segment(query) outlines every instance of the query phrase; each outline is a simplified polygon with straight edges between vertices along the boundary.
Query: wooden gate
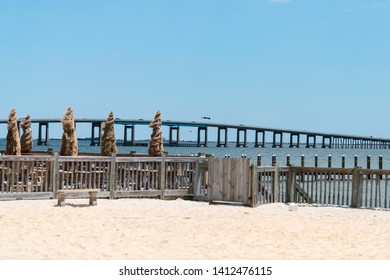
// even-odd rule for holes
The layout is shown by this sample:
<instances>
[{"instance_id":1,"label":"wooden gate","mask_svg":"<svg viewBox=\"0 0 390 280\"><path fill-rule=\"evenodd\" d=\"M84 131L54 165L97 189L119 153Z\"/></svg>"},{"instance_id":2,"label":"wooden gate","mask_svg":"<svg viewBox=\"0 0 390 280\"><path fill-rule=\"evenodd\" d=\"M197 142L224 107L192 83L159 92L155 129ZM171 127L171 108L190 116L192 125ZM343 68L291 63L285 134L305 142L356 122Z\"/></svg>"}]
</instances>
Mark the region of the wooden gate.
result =
<instances>
[{"instance_id":1,"label":"wooden gate","mask_svg":"<svg viewBox=\"0 0 390 280\"><path fill-rule=\"evenodd\" d=\"M253 207L257 205L257 188L253 186L256 181L256 170L254 166L251 166L251 163L249 159L239 158L209 158L209 185L210 189L209 194L209 202L212 203L235 203L247 205Z\"/></svg>"}]
</instances>

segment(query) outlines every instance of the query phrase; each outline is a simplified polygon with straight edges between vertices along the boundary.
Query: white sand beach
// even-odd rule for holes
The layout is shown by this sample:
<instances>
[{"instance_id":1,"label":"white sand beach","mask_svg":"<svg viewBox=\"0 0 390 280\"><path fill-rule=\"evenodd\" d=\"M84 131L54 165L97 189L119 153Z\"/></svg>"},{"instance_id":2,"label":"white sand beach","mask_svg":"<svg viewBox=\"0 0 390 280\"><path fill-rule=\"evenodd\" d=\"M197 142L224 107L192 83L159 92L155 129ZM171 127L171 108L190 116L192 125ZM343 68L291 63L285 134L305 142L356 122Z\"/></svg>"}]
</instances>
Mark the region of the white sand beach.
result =
<instances>
[{"instance_id":1,"label":"white sand beach","mask_svg":"<svg viewBox=\"0 0 390 280\"><path fill-rule=\"evenodd\" d=\"M88 199L69 199L65 207L56 207L57 200L15 201L0 201L0 259L21 260L122 260L126 259L149 260L155 259L198 260L262 259L273 260L367 260L390 259L390 211L352 209L337 207L324 207L300 206L297 212L288 211L288 206L284 204L270 204L254 208L226 205L209 205L208 203L179 200L167 201L144 199L98 200L98 205L93 207L87 206Z\"/></svg>"}]
</instances>

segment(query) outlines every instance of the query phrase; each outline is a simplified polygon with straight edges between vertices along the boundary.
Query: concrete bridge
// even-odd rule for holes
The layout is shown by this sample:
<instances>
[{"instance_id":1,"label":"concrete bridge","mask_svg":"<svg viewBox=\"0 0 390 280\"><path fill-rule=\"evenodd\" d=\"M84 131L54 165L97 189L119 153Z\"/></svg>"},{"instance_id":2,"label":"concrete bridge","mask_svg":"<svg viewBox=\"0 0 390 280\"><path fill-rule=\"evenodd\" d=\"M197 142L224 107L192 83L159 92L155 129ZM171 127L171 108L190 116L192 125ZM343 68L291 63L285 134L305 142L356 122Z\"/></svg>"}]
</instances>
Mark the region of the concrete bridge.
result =
<instances>
[{"instance_id":1,"label":"concrete bridge","mask_svg":"<svg viewBox=\"0 0 390 280\"><path fill-rule=\"evenodd\" d=\"M208 140L209 128L215 128L217 131L217 147L227 147L229 142L228 139L228 130L232 130L236 132L236 137L234 142L236 147L248 147L248 132L253 131L255 136L251 142L254 143L254 147L265 147L266 134L272 136L272 147L282 147L286 145L291 148L295 147L318 148L343 148L386 149L390 148L390 139L373 137L315 132L314 131L282 129L252 126L226 124L206 122L195 122L171 121L163 121L162 126L169 127L169 140L168 145L173 146L183 146L187 145L180 142L180 127L190 127L197 128L197 138L194 145L200 147L202 146L207 147L209 142ZM136 119L115 119L115 125L123 125L124 133L123 146L136 146L135 131L137 126L143 126L148 125L152 120ZM31 119L32 123L38 124L38 145L47 145L49 141L49 125L52 123L61 123L61 119ZM100 145L101 128L106 119L83 119L75 119L76 127L78 123L87 123L91 124L91 145ZM0 123L6 124L8 120L0 120Z\"/></svg>"}]
</instances>

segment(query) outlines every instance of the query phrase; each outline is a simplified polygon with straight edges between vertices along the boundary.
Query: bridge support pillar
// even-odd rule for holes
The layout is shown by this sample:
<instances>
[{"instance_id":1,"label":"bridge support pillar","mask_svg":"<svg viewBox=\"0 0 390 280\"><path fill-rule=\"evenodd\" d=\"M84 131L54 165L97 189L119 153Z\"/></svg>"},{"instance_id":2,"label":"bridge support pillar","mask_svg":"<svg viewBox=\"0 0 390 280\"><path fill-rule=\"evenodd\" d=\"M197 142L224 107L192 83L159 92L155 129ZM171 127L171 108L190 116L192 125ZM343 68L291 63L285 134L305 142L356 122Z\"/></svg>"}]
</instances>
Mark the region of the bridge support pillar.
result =
<instances>
[{"instance_id":1,"label":"bridge support pillar","mask_svg":"<svg viewBox=\"0 0 390 280\"><path fill-rule=\"evenodd\" d=\"M274 132L273 135L273 144L272 146L273 148L278 147L282 147L283 145L283 133L281 132ZM279 140L277 144L277 138L279 135Z\"/></svg>"},{"instance_id":2,"label":"bridge support pillar","mask_svg":"<svg viewBox=\"0 0 390 280\"><path fill-rule=\"evenodd\" d=\"M135 129L134 125L125 125L124 128L124 139L123 146L134 146L135 144ZM128 130L131 130L130 134L128 132ZM129 134L130 135L130 140L128 139Z\"/></svg>"},{"instance_id":3,"label":"bridge support pillar","mask_svg":"<svg viewBox=\"0 0 390 280\"><path fill-rule=\"evenodd\" d=\"M236 147L247 147L247 130L243 128L238 128L237 131L237 140ZM241 132L243 132L244 142L241 142Z\"/></svg>"},{"instance_id":4,"label":"bridge support pillar","mask_svg":"<svg viewBox=\"0 0 390 280\"><path fill-rule=\"evenodd\" d=\"M180 142L180 131L178 126L170 126L169 135L169 145L172 146L179 146ZM175 138L174 140L174 136L176 136ZM175 134L177 135L174 135Z\"/></svg>"},{"instance_id":5,"label":"bridge support pillar","mask_svg":"<svg viewBox=\"0 0 390 280\"><path fill-rule=\"evenodd\" d=\"M265 146L265 131L263 130L256 130L255 141L255 146L256 148L261 146L262 147L264 148ZM259 133L263 134L262 135L261 140L262 138L260 145L259 142Z\"/></svg>"},{"instance_id":6,"label":"bridge support pillar","mask_svg":"<svg viewBox=\"0 0 390 280\"><path fill-rule=\"evenodd\" d=\"M292 148L295 147L299 148L300 146L300 137L299 133L291 133L290 136L290 146L288 147ZM296 141L294 144L294 137Z\"/></svg>"},{"instance_id":7,"label":"bridge support pillar","mask_svg":"<svg viewBox=\"0 0 390 280\"><path fill-rule=\"evenodd\" d=\"M323 136L322 139L322 148L332 148L332 137L330 136Z\"/></svg>"},{"instance_id":8,"label":"bridge support pillar","mask_svg":"<svg viewBox=\"0 0 390 280\"><path fill-rule=\"evenodd\" d=\"M93 146L100 146L101 130L101 123L99 122L92 122L91 127L91 141L90 145ZM95 134L96 130L97 128L97 135Z\"/></svg>"},{"instance_id":9,"label":"bridge support pillar","mask_svg":"<svg viewBox=\"0 0 390 280\"><path fill-rule=\"evenodd\" d=\"M37 145L45 145L47 146L49 142L49 122L39 122L38 138ZM44 140L43 137L43 131L42 133L43 127L45 127L45 131Z\"/></svg>"},{"instance_id":10,"label":"bridge support pillar","mask_svg":"<svg viewBox=\"0 0 390 280\"><path fill-rule=\"evenodd\" d=\"M208 132L207 127L198 127L198 131L197 144L199 147L204 146L204 147L208 147ZM204 133L204 138L203 143L201 137L202 133L203 131Z\"/></svg>"},{"instance_id":11,"label":"bridge support pillar","mask_svg":"<svg viewBox=\"0 0 390 280\"><path fill-rule=\"evenodd\" d=\"M225 127L218 127L217 145L217 147L228 147L228 129ZM224 135L223 144L221 141L221 132L224 131Z\"/></svg>"},{"instance_id":12,"label":"bridge support pillar","mask_svg":"<svg viewBox=\"0 0 390 280\"><path fill-rule=\"evenodd\" d=\"M311 147L316 148L316 135L307 135L306 146L306 148L310 148ZM311 143L311 139L313 140Z\"/></svg>"}]
</instances>

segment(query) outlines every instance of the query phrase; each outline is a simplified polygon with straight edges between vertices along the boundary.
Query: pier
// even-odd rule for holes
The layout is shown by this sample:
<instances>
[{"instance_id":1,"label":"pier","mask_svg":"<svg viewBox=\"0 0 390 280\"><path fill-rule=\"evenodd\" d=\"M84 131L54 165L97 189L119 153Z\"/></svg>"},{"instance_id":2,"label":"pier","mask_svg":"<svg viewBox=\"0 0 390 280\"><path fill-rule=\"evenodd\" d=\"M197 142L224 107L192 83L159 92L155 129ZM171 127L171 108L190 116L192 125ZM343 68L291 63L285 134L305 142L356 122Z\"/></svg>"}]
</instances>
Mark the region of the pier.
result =
<instances>
[{"instance_id":1,"label":"pier","mask_svg":"<svg viewBox=\"0 0 390 280\"><path fill-rule=\"evenodd\" d=\"M298 148L302 147L311 148L329 148L352 149L390 149L390 139L377 137L327 133L302 130L293 130L241 125L235 125L206 122L200 122L168 121L162 121L162 125L169 128L169 133L168 146L188 146L188 143L181 143L180 136L180 129L184 127L191 127L197 129L197 137L190 146L207 147L209 143L209 133L212 128L217 131L217 147L228 147L229 142L228 135L228 131L234 131L237 137L232 141L236 147L248 147L248 143L254 143L254 147L265 147L267 135L272 140L271 145L275 148L287 146L291 148ZM114 124L123 126L124 135L123 146L134 146L138 145L135 138L136 127L148 125L152 120L136 119L115 119ZM61 123L61 119L31 119L32 123L38 124L38 145L48 145L49 139L49 125L55 123ZM105 120L103 119L91 119L84 118L80 119L75 119L76 127L78 123L87 123L91 125L91 146L100 145L101 127ZM251 142L248 136L249 132L255 135ZM0 120L0 124L7 124L7 120Z\"/></svg>"}]
</instances>

